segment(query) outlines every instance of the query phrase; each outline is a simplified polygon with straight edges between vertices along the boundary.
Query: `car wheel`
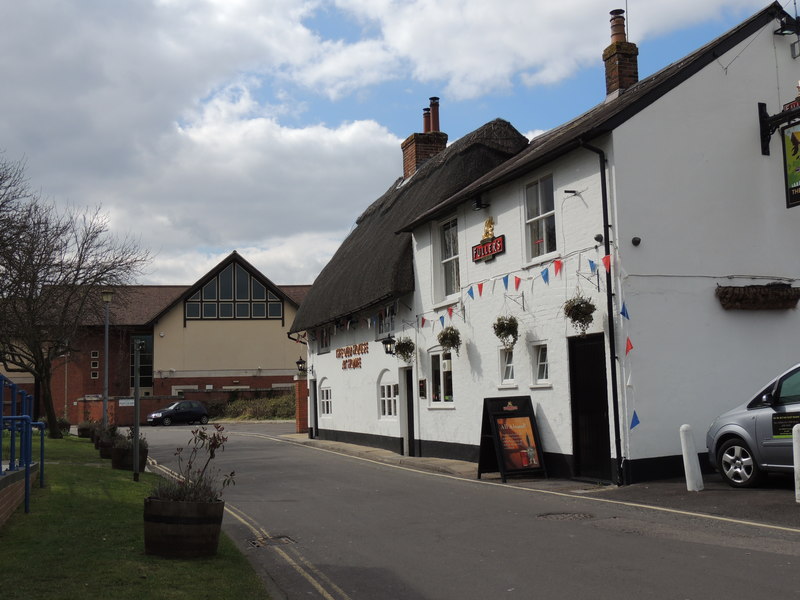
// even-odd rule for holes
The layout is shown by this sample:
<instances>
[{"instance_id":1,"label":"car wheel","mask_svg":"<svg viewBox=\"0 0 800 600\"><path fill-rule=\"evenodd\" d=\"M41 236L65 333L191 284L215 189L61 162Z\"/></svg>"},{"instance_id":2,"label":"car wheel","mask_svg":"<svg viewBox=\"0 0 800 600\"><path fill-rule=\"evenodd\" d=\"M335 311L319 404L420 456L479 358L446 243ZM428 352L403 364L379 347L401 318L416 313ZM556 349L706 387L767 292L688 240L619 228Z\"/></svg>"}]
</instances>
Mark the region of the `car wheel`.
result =
<instances>
[{"instance_id":1,"label":"car wheel","mask_svg":"<svg viewBox=\"0 0 800 600\"><path fill-rule=\"evenodd\" d=\"M719 471L727 483L733 487L743 488L755 486L761 478L762 474L751 451L746 443L737 437L723 443L717 454L717 464Z\"/></svg>"},{"instance_id":2,"label":"car wheel","mask_svg":"<svg viewBox=\"0 0 800 600\"><path fill-rule=\"evenodd\" d=\"M169 417L164 417L162 421L162 424L165 426L170 426L172 423L172 419Z\"/></svg>"},{"instance_id":3,"label":"car wheel","mask_svg":"<svg viewBox=\"0 0 800 600\"><path fill-rule=\"evenodd\" d=\"M200 418L200 423L204 425L208 423L208 417L204 415Z\"/></svg>"}]
</instances>

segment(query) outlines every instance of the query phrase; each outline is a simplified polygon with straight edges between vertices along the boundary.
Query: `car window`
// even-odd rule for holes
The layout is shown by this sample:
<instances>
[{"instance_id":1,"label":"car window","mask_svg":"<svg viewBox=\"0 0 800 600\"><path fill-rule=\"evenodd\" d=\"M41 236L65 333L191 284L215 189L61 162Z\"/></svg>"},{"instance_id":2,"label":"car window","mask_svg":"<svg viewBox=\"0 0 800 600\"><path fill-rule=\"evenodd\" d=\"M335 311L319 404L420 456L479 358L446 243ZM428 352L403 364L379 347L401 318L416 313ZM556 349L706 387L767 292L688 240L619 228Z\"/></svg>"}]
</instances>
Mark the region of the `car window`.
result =
<instances>
[{"instance_id":1,"label":"car window","mask_svg":"<svg viewBox=\"0 0 800 600\"><path fill-rule=\"evenodd\" d=\"M779 389L776 400L776 403L781 404L792 404L800 402L800 369L794 372L789 374L780 382Z\"/></svg>"},{"instance_id":2,"label":"car window","mask_svg":"<svg viewBox=\"0 0 800 600\"><path fill-rule=\"evenodd\" d=\"M748 409L758 408L762 408L770 405L771 404L765 403L763 399L765 395L771 394L774 388L774 380L765 388L758 393L751 401L748 405Z\"/></svg>"}]
</instances>

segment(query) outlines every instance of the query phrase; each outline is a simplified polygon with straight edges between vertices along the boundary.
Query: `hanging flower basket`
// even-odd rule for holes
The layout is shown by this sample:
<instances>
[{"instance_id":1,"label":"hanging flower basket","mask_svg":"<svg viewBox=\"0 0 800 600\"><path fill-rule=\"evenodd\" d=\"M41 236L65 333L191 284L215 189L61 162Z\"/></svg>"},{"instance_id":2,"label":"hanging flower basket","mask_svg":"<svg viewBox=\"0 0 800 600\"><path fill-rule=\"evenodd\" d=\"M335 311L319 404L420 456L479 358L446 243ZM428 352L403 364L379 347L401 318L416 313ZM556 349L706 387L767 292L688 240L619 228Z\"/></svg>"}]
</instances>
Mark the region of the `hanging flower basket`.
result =
<instances>
[{"instance_id":1,"label":"hanging flower basket","mask_svg":"<svg viewBox=\"0 0 800 600\"><path fill-rule=\"evenodd\" d=\"M512 350L518 339L518 322L515 316L498 316L496 320L493 324L493 329L495 334L502 344L504 349L508 351Z\"/></svg>"},{"instance_id":2,"label":"hanging flower basket","mask_svg":"<svg viewBox=\"0 0 800 600\"><path fill-rule=\"evenodd\" d=\"M569 300L564 305L564 315L571 321L573 326L580 331L581 337L584 337L588 328L593 321L593 314L596 308L590 299L579 294Z\"/></svg>"},{"instance_id":3,"label":"hanging flower basket","mask_svg":"<svg viewBox=\"0 0 800 600\"><path fill-rule=\"evenodd\" d=\"M414 355L415 349L415 344L409 337L402 337L397 339L395 346L395 355L408 363Z\"/></svg>"},{"instance_id":4,"label":"hanging flower basket","mask_svg":"<svg viewBox=\"0 0 800 600\"><path fill-rule=\"evenodd\" d=\"M461 343L460 333L454 326L447 326L440 331L437 337L440 345L447 351L454 350L458 356Z\"/></svg>"}]
</instances>

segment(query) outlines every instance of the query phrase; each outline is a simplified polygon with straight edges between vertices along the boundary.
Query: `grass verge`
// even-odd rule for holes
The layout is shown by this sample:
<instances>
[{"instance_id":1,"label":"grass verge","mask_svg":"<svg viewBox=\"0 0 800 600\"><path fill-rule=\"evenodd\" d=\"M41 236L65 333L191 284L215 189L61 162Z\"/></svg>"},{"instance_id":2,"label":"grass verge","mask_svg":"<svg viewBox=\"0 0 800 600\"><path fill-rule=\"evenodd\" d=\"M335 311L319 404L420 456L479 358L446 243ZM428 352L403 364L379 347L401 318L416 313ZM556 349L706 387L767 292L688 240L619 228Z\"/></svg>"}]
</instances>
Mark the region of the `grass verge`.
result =
<instances>
[{"instance_id":1,"label":"grass verge","mask_svg":"<svg viewBox=\"0 0 800 600\"><path fill-rule=\"evenodd\" d=\"M62 440L46 440L45 489L38 488L38 479L32 486L31 511L26 516L21 507L0 530L0 564L5 565L2 597L25 599L55 596L62 598L113 598L117 600L151 598L170 600L235 598L240 599L268 600L269 596L251 566L226 535L221 536L218 554L215 558L184 560L153 557L144 554L143 525L143 502L158 476L148 473L141 474L139 483L133 481L131 472L111 469L109 460L102 460L88 439L67 436Z\"/></svg>"}]
</instances>

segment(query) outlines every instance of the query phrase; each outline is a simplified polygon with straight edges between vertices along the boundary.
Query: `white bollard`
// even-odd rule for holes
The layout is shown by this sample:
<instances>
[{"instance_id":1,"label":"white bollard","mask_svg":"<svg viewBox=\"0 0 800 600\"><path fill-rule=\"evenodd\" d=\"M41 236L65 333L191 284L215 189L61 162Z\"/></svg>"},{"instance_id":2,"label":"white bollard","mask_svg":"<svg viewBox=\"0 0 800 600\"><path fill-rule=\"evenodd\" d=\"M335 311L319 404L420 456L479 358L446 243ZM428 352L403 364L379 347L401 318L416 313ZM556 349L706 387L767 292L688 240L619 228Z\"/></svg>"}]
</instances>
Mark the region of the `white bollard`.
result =
<instances>
[{"instance_id":1,"label":"white bollard","mask_svg":"<svg viewBox=\"0 0 800 600\"><path fill-rule=\"evenodd\" d=\"M687 424L680 426L680 435L687 489L689 491L702 491L704 487L698 456L692 434L691 427Z\"/></svg>"},{"instance_id":2,"label":"white bollard","mask_svg":"<svg viewBox=\"0 0 800 600\"><path fill-rule=\"evenodd\" d=\"M797 468L800 466L800 424L798 424L793 426L792 431L793 455L795 490L796 503L800 503L800 469Z\"/></svg>"}]
</instances>

